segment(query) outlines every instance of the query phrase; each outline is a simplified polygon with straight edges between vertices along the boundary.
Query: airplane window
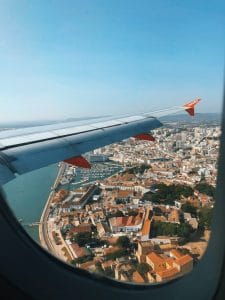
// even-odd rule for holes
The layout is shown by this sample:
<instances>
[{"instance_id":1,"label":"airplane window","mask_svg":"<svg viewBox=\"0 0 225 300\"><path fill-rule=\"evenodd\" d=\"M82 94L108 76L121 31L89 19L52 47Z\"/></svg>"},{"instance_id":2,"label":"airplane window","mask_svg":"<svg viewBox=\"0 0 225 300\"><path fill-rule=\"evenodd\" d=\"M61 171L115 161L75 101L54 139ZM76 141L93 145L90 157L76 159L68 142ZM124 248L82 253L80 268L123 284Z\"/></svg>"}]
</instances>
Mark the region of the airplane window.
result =
<instances>
[{"instance_id":1,"label":"airplane window","mask_svg":"<svg viewBox=\"0 0 225 300\"><path fill-rule=\"evenodd\" d=\"M199 114L193 119L179 115L163 118L164 127L152 131L151 135L156 137L156 141L142 141L132 138L86 153L84 157L91 165L91 169L81 168L65 162L49 166L18 177L4 186L8 201L19 222L34 240L58 258L76 268L81 268L120 281L141 284L163 283L191 272L198 264L206 250L211 231L211 221L214 207L220 132L220 114Z\"/></svg>"},{"instance_id":2,"label":"airplane window","mask_svg":"<svg viewBox=\"0 0 225 300\"><path fill-rule=\"evenodd\" d=\"M62 1L0 1L0 100L0 179L8 203L18 222L39 245L54 256L68 265L70 270L80 269L121 282L144 285L162 284L189 274L203 262L212 233L212 224L214 208L221 129L221 106L224 58L224 19L225 5L220 1L70 1L66 4Z\"/></svg>"}]
</instances>

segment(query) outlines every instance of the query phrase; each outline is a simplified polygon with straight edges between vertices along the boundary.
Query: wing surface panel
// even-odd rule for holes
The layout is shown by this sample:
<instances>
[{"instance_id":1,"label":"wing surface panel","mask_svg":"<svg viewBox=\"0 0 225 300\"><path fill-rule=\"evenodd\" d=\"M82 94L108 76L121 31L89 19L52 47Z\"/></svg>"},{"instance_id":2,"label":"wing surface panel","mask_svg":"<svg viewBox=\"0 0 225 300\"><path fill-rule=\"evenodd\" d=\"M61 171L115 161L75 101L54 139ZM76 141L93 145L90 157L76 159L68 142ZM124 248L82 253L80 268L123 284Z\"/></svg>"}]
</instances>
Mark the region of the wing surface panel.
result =
<instances>
[{"instance_id":1,"label":"wing surface panel","mask_svg":"<svg viewBox=\"0 0 225 300\"><path fill-rule=\"evenodd\" d=\"M18 174L22 174L44 166L58 162L74 156L79 156L84 153L106 145L114 143L133 136L137 133L144 131L148 131L163 126L157 119L145 119L144 121L133 124L121 125L120 128L114 127L103 129L98 129L94 131L66 137L20 146L1 151L8 159L11 166L15 169Z\"/></svg>"},{"instance_id":2,"label":"wing surface panel","mask_svg":"<svg viewBox=\"0 0 225 300\"><path fill-rule=\"evenodd\" d=\"M138 115L122 116L115 118L104 119L92 121L88 120L86 125L84 121L80 122L72 122L42 126L31 128L26 128L15 130L11 130L0 132L0 184L3 184L14 178L16 174L21 174L77 156L81 156L83 153L126 139L130 137L148 133L149 131L164 125L155 117L159 117L181 111L187 111L187 105L180 107L175 107L168 109L150 113L146 113ZM198 99L188 104L188 110L190 105L192 110L199 101Z\"/></svg>"}]
</instances>

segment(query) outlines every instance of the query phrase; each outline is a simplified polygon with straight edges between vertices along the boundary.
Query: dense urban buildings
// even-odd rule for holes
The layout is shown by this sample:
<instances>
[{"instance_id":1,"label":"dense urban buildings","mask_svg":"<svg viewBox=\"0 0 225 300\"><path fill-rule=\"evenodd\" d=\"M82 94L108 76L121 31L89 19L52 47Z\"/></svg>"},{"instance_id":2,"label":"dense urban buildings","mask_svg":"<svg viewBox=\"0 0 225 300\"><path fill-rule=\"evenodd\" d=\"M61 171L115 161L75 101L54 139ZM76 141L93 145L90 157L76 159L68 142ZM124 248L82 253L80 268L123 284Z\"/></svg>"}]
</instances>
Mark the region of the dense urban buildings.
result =
<instances>
[{"instance_id":1,"label":"dense urban buildings","mask_svg":"<svg viewBox=\"0 0 225 300\"><path fill-rule=\"evenodd\" d=\"M43 213L39 229L41 244L61 259L77 267L104 275L120 281L139 283L153 283L164 282L178 277L190 272L204 254L210 235L211 220L215 198L215 190L217 171L217 162L219 146L220 126L213 124L183 124L171 123L152 132L156 140L155 142L147 142L139 141L133 138L97 150L87 155L93 163L92 171L79 170L72 166L61 162L59 174ZM79 187L75 180L79 171L79 176Z\"/></svg>"}]
</instances>

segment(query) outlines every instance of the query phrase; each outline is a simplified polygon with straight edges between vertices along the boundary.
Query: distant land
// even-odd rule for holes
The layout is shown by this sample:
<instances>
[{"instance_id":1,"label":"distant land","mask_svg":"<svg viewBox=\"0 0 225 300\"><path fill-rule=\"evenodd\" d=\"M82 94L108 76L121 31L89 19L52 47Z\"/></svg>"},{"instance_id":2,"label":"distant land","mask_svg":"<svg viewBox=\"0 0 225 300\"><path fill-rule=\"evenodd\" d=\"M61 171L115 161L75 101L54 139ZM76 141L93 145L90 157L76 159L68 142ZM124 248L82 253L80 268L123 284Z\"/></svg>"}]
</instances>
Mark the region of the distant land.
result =
<instances>
[{"instance_id":1,"label":"distant land","mask_svg":"<svg viewBox=\"0 0 225 300\"><path fill-rule=\"evenodd\" d=\"M187 114L180 114L170 115L159 118L160 121L165 122L170 122L189 123L193 124L195 123L199 124L200 123L206 123L211 124L213 123L218 124L220 123L222 118L222 114L218 113L196 113L194 117L192 117Z\"/></svg>"},{"instance_id":2,"label":"distant land","mask_svg":"<svg viewBox=\"0 0 225 300\"><path fill-rule=\"evenodd\" d=\"M182 114L170 115L158 118L161 120L159 121L171 123L169 122L191 123L198 123L196 124L203 123L211 123L209 124L215 123L217 124L221 122L221 114L219 113L198 113L193 117L191 117L187 114ZM0 122L0 128L21 128L37 126L49 125L59 123L74 122L78 122L87 120L100 119L109 117L111 118L114 116L98 116L96 117L82 117L72 118L60 120L41 120L18 122ZM117 117L116 115L115 118Z\"/></svg>"}]
</instances>

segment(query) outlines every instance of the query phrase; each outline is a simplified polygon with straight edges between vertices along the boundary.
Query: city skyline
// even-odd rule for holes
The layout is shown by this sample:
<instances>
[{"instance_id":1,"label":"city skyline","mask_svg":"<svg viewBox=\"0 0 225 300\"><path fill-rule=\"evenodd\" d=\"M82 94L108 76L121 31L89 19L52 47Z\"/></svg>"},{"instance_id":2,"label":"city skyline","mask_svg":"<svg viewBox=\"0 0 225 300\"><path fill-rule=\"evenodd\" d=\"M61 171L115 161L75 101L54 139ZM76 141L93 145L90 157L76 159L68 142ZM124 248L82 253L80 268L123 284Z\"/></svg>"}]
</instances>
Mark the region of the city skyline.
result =
<instances>
[{"instance_id":1,"label":"city skyline","mask_svg":"<svg viewBox=\"0 0 225 300\"><path fill-rule=\"evenodd\" d=\"M219 1L213 3L203 1L183 3L159 1L155 3L144 1L140 4L134 0L131 5L128 1L108 3L94 2L68 1L66 5L54 0L54 3L41 1L37 3L33 1L9 1L1 3L0 22L0 59L1 65L0 78L1 118L1 122L85 117L151 111L172 106L181 105L198 97L204 100L196 112L221 112L223 87L224 49L224 29L223 18L225 10L225 4Z\"/></svg>"}]
</instances>

